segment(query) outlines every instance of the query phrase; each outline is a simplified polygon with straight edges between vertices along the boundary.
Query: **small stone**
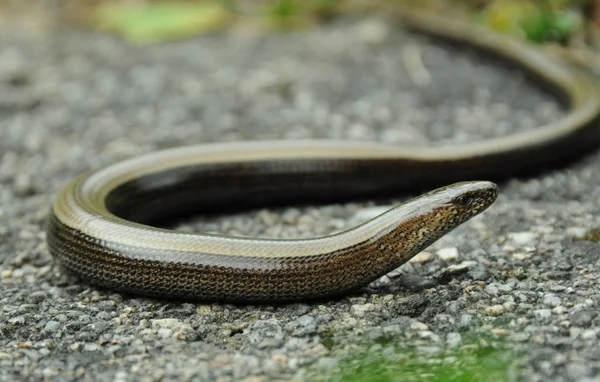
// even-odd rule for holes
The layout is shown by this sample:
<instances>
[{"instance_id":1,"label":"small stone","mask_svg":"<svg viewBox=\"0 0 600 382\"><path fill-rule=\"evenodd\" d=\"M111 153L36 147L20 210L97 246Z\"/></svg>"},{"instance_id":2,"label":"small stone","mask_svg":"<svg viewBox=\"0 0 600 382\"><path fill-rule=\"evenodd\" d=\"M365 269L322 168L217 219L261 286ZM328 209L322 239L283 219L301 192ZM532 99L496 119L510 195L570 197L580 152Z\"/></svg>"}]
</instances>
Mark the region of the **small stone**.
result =
<instances>
[{"instance_id":1,"label":"small stone","mask_svg":"<svg viewBox=\"0 0 600 382\"><path fill-rule=\"evenodd\" d=\"M455 332L451 332L447 334L446 342L449 348L454 348L460 345L462 341L462 338L460 334Z\"/></svg>"},{"instance_id":2,"label":"small stone","mask_svg":"<svg viewBox=\"0 0 600 382\"><path fill-rule=\"evenodd\" d=\"M560 298L553 294L549 293L545 295L543 301L545 305L553 307L560 305L562 301L561 300Z\"/></svg>"},{"instance_id":3,"label":"small stone","mask_svg":"<svg viewBox=\"0 0 600 382\"><path fill-rule=\"evenodd\" d=\"M512 256L513 259L517 261L521 261L529 259L531 256L530 254L518 253L513 253Z\"/></svg>"},{"instance_id":4,"label":"small stone","mask_svg":"<svg viewBox=\"0 0 600 382\"><path fill-rule=\"evenodd\" d=\"M157 334L159 337L164 339L169 338L173 336L173 330L168 328L160 328L159 330L158 328Z\"/></svg>"},{"instance_id":5,"label":"small stone","mask_svg":"<svg viewBox=\"0 0 600 382\"><path fill-rule=\"evenodd\" d=\"M454 278L470 271L472 268L477 266L477 262L473 261L464 261L459 264L453 264L449 266L444 268L437 272L436 277L439 283L443 284L448 283L454 279Z\"/></svg>"},{"instance_id":6,"label":"small stone","mask_svg":"<svg viewBox=\"0 0 600 382\"><path fill-rule=\"evenodd\" d=\"M271 355L271 359L275 362L282 367L286 367L289 360L288 356L283 354L276 354L278 353Z\"/></svg>"},{"instance_id":7,"label":"small stone","mask_svg":"<svg viewBox=\"0 0 600 382\"><path fill-rule=\"evenodd\" d=\"M515 333L509 336L509 339L515 342L524 342L528 340L530 336L530 334L526 332L518 332L520 333Z\"/></svg>"},{"instance_id":8,"label":"small stone","mask_svg":"<svg viewBox=\"0 0 600 382\"><path fill-rule=\"evenodd\" d=\"M17 196L24 197L31 196L36 194L38 190L34 183L34 181L30 175L26 174L18 174L14 182L15 188L15 193Z\"/></svg>"},{"instance_id":9,"label":"small stone","mask_svg":"<svg viewBox=\"0 0 600 382\"><path fill-rule=\"evenodd\" d=\"M429 252L423 251L418 254L411 259L410 258L410 263L417 264L424 264L433 260L433 254Z\"/></svg>"},{"instance_id":10,"label":"small stone","mask_svg":"<svg viewBox=\"0 0 600 382\"><path fill-rule=\"evenodd\" d=\"M92 321L92 317L90 315L86 314L83 314L79 316L79 321L83 323L90 323Z\"/></svg>"},{"instance_id":11,"label":"small stone","mask_svg":"<svg viewBox=\"0 0 600 382\"><path fill-rule=\"evenodd\" d=\"M495 306L490 306L485 309L488 314L492 316L498 316L504 314L506 310L504 306L502 305L493 305Z\"/></svg>"},{"instance_id":12,"label":"small stone","mask_svg":"<svg viewBox=\"0 0 600 382\"><path fill-rule=\"evenodd\" d=\"M503 328L492 328L490 332L495 335L500 336L506 336L509 332L507 329Z\"/></svg>"},{"instance_id":13,"label":"small stone","mask_svg":"<svg viewBox=\"0 0 600 382\"><path fill-rule=\"evenodd\" d=\"M597 313L592 311L586 310L582 310L575 312L570 318L570 320L574 326L583 327L589 327L591 324L594 318L596 317Z\"/></svg>"},{"instance_id":14,"label":"small stone","mask_svg":"<svg viewBox=\"0 0 600 382\"><path fill-rule=\"evenodd\" d=\"M561 305L558 305L552 309L552 312L555 314L562 314L567 312L568 310L567 308Z\"/></svg>"},{"instance_id":15,"label":"small stone","mask_svg":"<svg viewBox=\"0 0 600 382\"><path fill-rule=\"evenodd\" d=\"M258 320L249 324L247 329L243 332L248 334L247 335L249 342L261 349L268 348L275 348L280 347L283 343L284 336L282 327L276 319L269 319L267 320Z\"/></svg>"},{"instance_id":16,"label":"small stone","mask_svg":"<svg viewBox=\"0 0 600 382\"><path fill-rule=\"evenodd\" d=\"M297 319L298 324L305 327L314 323L315 319L314 317L307 315L303 315Z\"/></svg>"},{"instance_id":17,"label":"small stone","mask_svg":"<svg viewBox=\"0 0 600 382\"><path fill-rule=\"evenodd\" d=\"M450 247L448 248L444 248L439 250L437 253L438 258L443 261L454 261L458 259L459 255L458 249L455 247Z\"/></svg>"},{"instance_id":18,"label":"small stone","mask_svg":"<svg viewBox=\"0 0 600 382\"><path fill-rule=\"evenodd\" d=\"M312 347L310 352L316 356L323 356L329 353L329 350L323 344L319 343L318 344Z\"/></svg>"},{"instance_id":19,"label":"small stone","mask_svg":"<svg viewBox=\"0 0 600 382\"><path fill-rule=\"evenodd\" d=\"M204 315L209 314L212 310L210 305L201 305L196 308L196 312L199 314Z\"/></svg>"},{"instance_id":20,"label":"small stone","mask_svg":"<svg viewBox=\"0 0 600 382\"><path fill-rule=\"evenodd\" d=\"M526 232L516 232L510 233L508 234L508 238L515 243L522 246L526 245L530 245L534 243L538 236L538 234L533 232L529 232L525 231Z\"/></svg>"},{"instance_id":21,"label":"small stone","mask_svg":"<svg viewBox=\"0 0 600 382\"><path fill-rule=\"evenodd\" d=\"M566 230L567 235L574 238L580 238L584 237L587 232L587 230L583 227L568 227Z\"/></svg>"},{"instance_id":22,"label":"small stone","mask_svg":"<svg viewBox=\"0 0 600 382\"><path fill-rule=\"evenodd\" d=\"M510 302L510 301L502 304L502 305L505 309L506 312L513 312L515 309L516 304L514 302Z\"/></svg>"},{"instance_id":23,"label":"small stone","mask_svg":"<svg viewBox=\"0 0 600 382\"><path fill-rule=\"evenodd\" d=\"M470 269L467 274L472 280L483 281L487 281L491 277L488 271L486 266L483 264L478 264L478 263L473 265Z\"/></svg>"},{"instance_id":24,"label":"small stone","mask_svg":"<svg viewBox=\"0 0 600 382\"><path fill-rule=\"evenodd\" d=\"M90 352L99 351L101 350L101 346L95 343L86 343L83 348L86 351Z\"/></svg>"},{"instance_id":25,"label":"small stone","mask_svg":"<svg viewBox=\"0 0 600 382\"><path fill-rule=\"evenodd\" d=\"M330 371L334 369L338 364L339 361L335 358L331 357L319 357L316 366L319 370Z\"/></svg>"},{"instance_id":26,"label":"small stone","mask_svg":"<svg viewBox=\"0 0 600 382\"><path fill-rule=\"evenodd\" d=\"M419 332L419 336L421 339L425 339L429 340L433 342L438 342L440 341L440 337L436 334L433 332L428 330L424 330Z\"/></svg>"},{"instance_id":27,"label":"small stone","mask_svg":"<svg viewBox=\"0 0 600 382\"><path fill-rule=\"evenodd\" d=\"M534 311L534 315L538 318L543 319L547 319L551 317L552 313L553 312L549 309L539 309Z\"/></svg>"},{"instance_id":28,"label":"small stone","mask_svg":"<svg viewBox=\"0 0 600 382\"><path fill-rule=\"evenodd\" d=\"M227 354L219 354L214 357L214 358L212 362L210 363L210 367L213 368L217 369L229 365L233 362L233 360L231 356Z\"/></svg>"},{"instance_id":29,"label":"small stone","mask_svg":"<svg viewBox=\"0 0 600 382\"><path fill-rule=\"evenodd\" d=\"M495 284L490 284L486 286L485 291L488 295L494 296L498 296L499 292L499 290L496 286Z\"/></svg>"},{"instance_id":30,"label":"small stone","mask_svg":"<svg viewBox=\"0 0 600 382\"><path fill-rule=\"evenodd\" d=\"M358 317L364 317L368 311L369 312L375 310L375 305L371 303L366 303L368 304L357 305L353 305L352 304L351 309L354 315Z\"/></svg>"},{"instance_id":31,"label":"small stone","mask_svg":"<svg viewBox=\"0 0 600 382\"><path fill-rule=\"evenodd\" d=\"M587 330L585 330L585 331L581 333L581 339L586 340L595 340L597 336L597 334L595 330L591 329Z\"/></svg>"},{"instance_id":32,"label":"small stone","mask_svg":"<svg viewBox=\"0 0 600 382\"><path fill-rule=\"evenodd\" d=\"M43 301L47 298L47 294L43 291L36 291L28 295L28 301L32 303L38 303Z\"/></svg>"},{"instance_id":33,"label":"small stone","mask_svg":"<svg viewBox=\"0 0 600 382\"><path fill-rule=\"evenodd\" d=\"M27 321L25 316L18 316L11 318L8 320L9 324L14 325L22 325L26 323L26 321Z\"/></svg>"},{"instance_id":34,"label":"small stone","mask_svg":"<svg viewBox=\"0 0 600 382\"><path fill-rule=\"evenodd\" d=\"M582 333L582 329L580 328L575 327L571 327L569 330L569 334L571 338L576 338L580 337L581 333Z\"/></svg>"},{"instance_id":35,"label":"small stone","mask_svg":"<svg viewBox=\"0 0 600 382\"><path fill-rule=\"evenodd\" d=\"M54 332L58 329L60 325L59 322L50 320L45 325L43 330L50 333Z\"/></svg>"},{"instance_id":36,"label":"small stone","mask_svg":"<svg viewBox=\"0 0 600 382\"><path fill-rule=\"evenodd\" d=\"M519 325L525 325L530 321L525 317L518 317L516 320L516 324Z\"/></svg>"},{"instance_id":37,"label":"small stone","mask_svg":"<svg viewBox=\"0 0 600 382\"><path fill-rule=\"evenodd\" d=\"M186 341L192 341L197 339L198 335L198 334L191 326L186 324L182 324L175 329L173 335L175 339Z\"/></svg>"},{"instance_id":38,"label":"small stone","mask_svg":"<svg viewBox=\"0 0 600 382\"><path fill-rule=\"evenodd\" d=\"M32 311L35 309L35 305L31 304L22 304L18 307L17 311L21 313Z\"/></svg>"},{"instance_id":39,"label":"small stone","mask_svg":"<svg viewBox=\"0 0 600 382\"><path fill-rule=\"evenodd\" d=\"M8 279L8 278L12 277L13 271L11 270L4 270L0 272L0 278L4 279Z\"/></svg>"},{"instance_id":40,"label":"small stone","mask_svg":"<svg viewBox=\"0 0 600 382\"><path fill-rule=\"evenodd\" d=\"M107 321L111 319L112 317L108 312L102 311L103 312L99 312L96 316L96 319L99 320Z\"/></svg>"},{"instance_id":41,"label":"small stone","mask_svg":"<svg viewBox=\"0 0 600 382\"><path fill-rule=\"evenodd\" d=\"M567 371L568 379L572 381L579 380L591 376L591 371L590 367L584 364L580 363L569 363L566 369Z\"/></svg>"},{"instance_id":42,"label":"small stone","mask_svg":"<svg viewBox=\"0 0 600 382\"><path fill-rule=\"evenodd\" d=\"M414 331L419 331L428 330L428 326L422 322L416 321L410 325L410 329Z\"/></svg>"},{"instance_id":43,"label":"small stone","mask_svg":"<svg viewBox=\"0 0 600 382\"><path fill-rule=\"evenodd\" d=\"M547 225L539 225L541 226L537 226L533 227L536 232L539 233L546 234L550 234L554 232L554 227Z\"/></svg>"},{"instance_id":44,"label":"small stone","mask_svg":"<svg viewBox=\"0 0 600 382\"><path fill-rule=\"evenodd\" d=\"M376 284L380 286L389 285L391 282L390 278L386 275L383 276L379 278L379 279L375 281Z\"/></svg>"},{"instance_id":45,"label":"small stone","mask_svg":"<svg viewBox=\"0 0 600 382\"><path fill-rule=\"evenodd\" d=\"M470 326L471 323L473 318L472 315L468 314L461 314L459 320L459 327L464 328Z\"/></svg>"},{"instance_id":46,"label":"small stone","mask_svg":"<svg viewBox=\"0 0 600 382\"><path fill-rule=\"evenodd\" d=\"M153 329L166 328L173 328L181 324L181 320L170 318L166 318L168 319L157 319L151 320L152 326Z\"/></svg>"}]
</instances>

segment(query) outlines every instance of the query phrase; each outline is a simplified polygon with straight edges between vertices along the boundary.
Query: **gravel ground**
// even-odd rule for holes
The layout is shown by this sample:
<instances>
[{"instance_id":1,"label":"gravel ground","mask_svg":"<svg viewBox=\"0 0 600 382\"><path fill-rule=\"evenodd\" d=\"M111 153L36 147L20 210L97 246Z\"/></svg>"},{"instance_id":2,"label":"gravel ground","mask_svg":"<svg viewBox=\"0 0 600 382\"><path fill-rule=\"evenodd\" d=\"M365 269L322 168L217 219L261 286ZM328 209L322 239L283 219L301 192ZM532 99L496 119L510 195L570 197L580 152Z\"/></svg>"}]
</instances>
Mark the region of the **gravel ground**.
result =
<instances>
[{"instance_id":1,"label":"gravel ground","mask_svg":"<svg viewBox=\"0 0 600 382\"><path fill-rule=\"evenodd\" d=\"M137 49L112 38L80 31L63 31L46 36L13 29L0 32L0 380L169 380L180 379L233 381L298 380L335 380L367 372L371 377L391 371L399 379L416 380L446 369L464 373L484 363L478 351L490 349L495 365L479 371L489 378L495 369L502 378L514 380L600 380L599 243L573 239L600 225L600 153L590 155L568 168L551 171L527 180L512 180L502 184L500 198L488 211L458 228L409 263L353 295L331 302L274 306L241 306L147 299L95 288L64 274L48 254L43 226L50 205L59 188L80 172L135 155L184 144L243 139L345 138L416 144L457 143L529 129L559 117L562 112L552 98L528 84L518 72L402 32L387 20L345 21L309 32L261 37L230 33ZM221 217L200 218L180 228L269 237L303 237L331 233L364 221L389 205L390 201L370 202L257 211ZM409 63L421 56L426 70Z\"/></svg>"}]
</instances>

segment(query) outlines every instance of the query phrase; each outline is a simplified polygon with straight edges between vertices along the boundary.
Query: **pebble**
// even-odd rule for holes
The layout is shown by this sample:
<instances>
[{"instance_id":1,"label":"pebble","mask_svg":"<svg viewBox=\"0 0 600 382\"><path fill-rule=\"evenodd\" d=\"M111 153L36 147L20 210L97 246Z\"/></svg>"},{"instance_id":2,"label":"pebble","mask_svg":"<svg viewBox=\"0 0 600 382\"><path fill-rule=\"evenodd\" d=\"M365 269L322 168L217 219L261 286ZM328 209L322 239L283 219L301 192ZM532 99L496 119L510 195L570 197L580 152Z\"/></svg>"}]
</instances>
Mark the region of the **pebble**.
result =
<instances>
[{"instance_id":1,"label":"pebble","mask_svg":"<svg viewBox=\"0 0 600 382\"><path fill-rule=\"evenodd\" d=\"M151 320L152 326L155 329L163 328L170 329L168 328L173 328L181 324L182 323L178 319L174 319L170 318L168 319L157 319Z\"/></svg>"},{"instance_id":2,"label":"pebble","mask_svg":"<svg viewBox=\"0 0 600 382\"><path fill-rule=\"evenodd\" d=\"M587 233L587 229L584 227L568 227L566 230L566 234L571 237L577 238L581 238Z\"/></svg>"},{"instance_id":3,"label":"pebble","mask_svg":"<svg viewBox=\"0 0 600 382\"><path fill-rule=\"evenodd\" d=\"M549 293L545 295L543 301L545 305L553 307L560 305L562 302L560 298L553 294Z\"/></svg>"},{"instance_id":4,"label":"pebble","mask_svg":"<svg viewBox=\"0 0 600 382\"><path fill-rule=\"evenodd\" d=\"M538 309L533 312L535 316L541 319L547 319L551 317L552 315L552 311L549 309Z\"/></svg>"},{"instance_id":5,"label":"pebble","mask_svg":"<svg viewBox=\"0 0 600 382\"><path fill-rule=\"evenodd\" d=\"M424 264L433 260L434 259L433 255L429 252L423 251L418 254L411 259L410 262L414 264Z\"/></svg>"},{"instance_id":6,"label":"pebble","mask_svg":"<svg viewBox=\"0 0 600 382\"><path fill-rule=\"evenodd\" d=\"M47 332L52 333L57 331L60 326L60 323L55 321L49 320L51 321L46 322L45 326L44 327L44 331Z\"/></svg>"},{"instance_id":7,"label":"pebble","mask_svg":"<svg viewBox=\"0 0 600 382\"><path fill-rule=\"evenodd\" d=\"M252 322L244 332L247 336L249 343L250 343L256 346L260 349L269 348L278 348L283 344L284 340L283 329L277 320L273 319L266 320L259 320Z\"/></svg>"},{"instance_id":8,"label":"pebble","mask_svg":"<svg viewBox=\"0 0 600 382\"><path fill-rule=\"evenodd\" d=\"M584 340L594 340L597 338L597 334L596 330L585 330L585 331L581 333L581 338Z\"/></svg>"},{"instance_id":9,"label":"pebble","mask_svg":"<svg viewBox=\"0 0 600 382\"><path fill-rule=\"evenodd\" d=\"M470 326L470 325L473 320L473 316L469 314L461 314L460 317L459 322L459 326L460 328L464 328Z\"/></svg>"},{"instance_id":10,"label":"pebble","mask_svg":"<svg viewBox=\"0 0 600 382\"><path fill-rule=\"evenodd\" d=\"M43 301L47 298L47 294L45 292L41 291L37 291L30 294L29 294L28 298L29 302L34 303L39 303Z\"/></svg>"},{"instance_id":11,"label":"pebble","mask_svg":"<svg viewBox=\"0 0 600 382\"><path fill-rule=\"evenodd\" d=\"M525 332L520 332L518 333L514 333L509 336L509 340L516 342L524 342L529 340L530 336L530 334Z\"/></svg>"},{"instance_id":12,"label":"pebble","mask_svg":"<svg viewBox=\"0 0 600 382\"><path fill-rule=\"evenodd\" d=\"M486 311L489 315L494 316L498 316L503 314L506 312L506 308L502 305L493 305L495 306L490 306L485 308Z\"/></svg>"},{"instance_id":13,"label":"pebble","mask_svg":"<svg viewBox=\"0 0 600 382\"><path fill-rule=\"evenodd\" d=\"M453 332L449 332L446 338L446 344L451 348L455 348L459 346L462 342L462 337L459 333Z\"/></svg>"},{"instance_id":14,"label":"pebble","mask_svg":"<svg viewBox=\"0 0 600 382\"><path fill-rule=\"evenodd\" d=\"M352 305L351 308L353 312L354 315L358 317L364 317L368 311L369 312L370 312L376 309L375 305L371 304L373 303L367 303L369 304L356 305Z\"/></svg>"},{"instance_id":15,"label":"pebble","mask_svg":"<svg viewBox=\"0 0 600 382\"><path fill-rule=\"evenodd\" d=\"M416 331L421 331L428 330L428 326L425 324L421 322L415 321L410 326L411 330Z\"/></svg>"},{"instance_id":16,"label":"pebble","mask_svg":"<svg viewBox=\"0 0 600 382\"><path fill-rule=\"evenodd\" d=\"M571 363L567 365L567 373L568 377L572 380L581 380L582 378L590 376L592 372L589 366L579 363Z\"/></svg>"},{"instance_id":17,"label":"pebble","mask_svg":"<svg viewBox=\"0 0 600 382\"><path fill-rule=\"evenodd\" d=\"M572 314L570 318L571 323L576 326L583 327L589 327L594 319L597 315L597 313L593 311L587 310L581 310Z\"/></svg>"},{"instance_id":18,"label":"pebble","mask_svg":"<svg viewBox=\"0 0 600 382\"><path fill-rule=\"evenodd\" d=\"M485 292L490 295L493 296L498 296L499 292L499 288L494 284L490 284L485 287Z\"/></svg>"},{"instance_id":19,"label":"pebble","mask_svg":"<svg viewBox=\"0 0 600 382\"><path fill-rule=\"evenodd\" d=\"M160 328L157 333L159 338L163 338L163 339L172 337L173 335L173 331L172 329L164 328Z\"/></svg>"},{"instance_id":20,"label":"pebble","mask_svg":"<svg viewBox=\"0 0 600 382\"><path fill-rule=\"evenodd\" d=\"M455 247L448 247L450 248L445 248L438 250L437 255L440 260L445 261L454 261L458 260L459 256L459 252L457 248Z\"/></svg>"},{"instance_id":21,"label":"pebble","mask_svg":"<svg viewBox=\"0 0 600 382\"><path fill-rule=\"evenodd\" d=\"M536 238L537 240L538 234L534 232L523 231L525 232L512 232L508 234L508 238L516 244L522 246L531 245L535 242Z\"/></svg>"}]
</instances>

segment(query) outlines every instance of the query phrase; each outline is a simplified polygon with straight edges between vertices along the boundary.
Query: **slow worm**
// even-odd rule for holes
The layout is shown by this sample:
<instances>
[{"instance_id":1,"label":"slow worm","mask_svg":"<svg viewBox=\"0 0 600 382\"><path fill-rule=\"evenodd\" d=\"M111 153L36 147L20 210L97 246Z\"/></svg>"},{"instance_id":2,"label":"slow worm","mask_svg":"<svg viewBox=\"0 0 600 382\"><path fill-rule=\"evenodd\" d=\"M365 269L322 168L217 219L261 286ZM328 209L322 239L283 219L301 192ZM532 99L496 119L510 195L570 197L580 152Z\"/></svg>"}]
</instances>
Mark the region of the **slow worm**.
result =
<instances>
[{"instance_id":1,"label":"slow worm","mask_svg":"<svg viewBox=\"0 0 600 382\"><path fill-rule=\"evenodd\" d=\"M404 12L400 15L406 26L434 36L483 50L515 65L557 95L569 109L562 118L535 130L458 146L410 148L380 143L340 141L292 141L229 143L176 148L124 161L80 176L61 191L52 208L46 233L50 252L65 269L94 284L117 290L155 296L241 302L270 302L324 298L345 294L367 284L402 264L443 235L489 206L497 198L496 184L485 181L462 182L433 191L400 205L364 224L340 233L319 238L295 240L273 240L206 234L191 234L154 227L155 223L191 214L292 203L322 203L386 195L473 179L498 179L527 173L574 158L598 145L600 104L596 82L585 74L527 44L446 18L420 13Z\"/></svg>"}]
</instances>

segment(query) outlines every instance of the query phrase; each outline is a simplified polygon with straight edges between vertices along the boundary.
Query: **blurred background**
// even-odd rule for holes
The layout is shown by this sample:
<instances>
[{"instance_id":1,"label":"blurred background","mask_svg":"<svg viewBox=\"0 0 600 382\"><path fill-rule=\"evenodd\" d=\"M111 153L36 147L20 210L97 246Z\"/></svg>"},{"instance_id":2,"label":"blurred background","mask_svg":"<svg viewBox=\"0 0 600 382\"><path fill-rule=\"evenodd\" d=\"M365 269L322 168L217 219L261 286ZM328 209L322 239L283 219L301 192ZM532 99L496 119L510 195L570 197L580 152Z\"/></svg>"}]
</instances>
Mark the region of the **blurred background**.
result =
<instances>
[{"instance_id":1,"label":"blurred background","mask_svg":"<svg viewBox=\"0 0 600 382\"><path fill-rule=\"evenodd\" d=\"M354 15L359 16L385 11L394 6L412 6L426 8L432 11L461 13L479 23L507 34L516 35L534 42L557 42L577 47L588 46L598 48L600 41L598 34L600 23L600 0L426 0L422 1L408 0L182 0L175 1L155 0L0 0L0 23L7 25L13 23L39 28L77 26L113 33L131 42L140 44L178 39L222 29L234 29L257 32L302 29L324 23L343 15Z\"/></svg>"}]
</instances>

